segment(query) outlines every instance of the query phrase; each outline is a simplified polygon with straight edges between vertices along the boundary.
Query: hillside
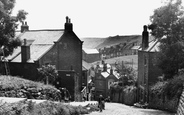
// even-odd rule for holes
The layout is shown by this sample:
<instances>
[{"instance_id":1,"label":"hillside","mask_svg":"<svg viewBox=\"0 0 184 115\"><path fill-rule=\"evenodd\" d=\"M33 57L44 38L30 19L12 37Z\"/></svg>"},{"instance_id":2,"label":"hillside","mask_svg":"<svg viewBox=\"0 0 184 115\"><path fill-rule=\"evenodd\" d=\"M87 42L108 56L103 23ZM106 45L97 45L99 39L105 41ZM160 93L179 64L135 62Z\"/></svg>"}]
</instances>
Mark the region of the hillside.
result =
<instances>
[{"instance_id":1,"label":"hillside","mask_svg":"<svg viewBox=\"0 0 184 115\"><path fill-rule=\"evenodd\" d=\"M97 49L105 47L110 46L116 45L121 43L125 43L130 44L128 43L139 42L140 44L141 40L141 35L134 35L124 36L120 36L116 35L118 36L113 36L105 38L81 38L82 41L84 41L83 46L83 48L95 48Z\"/></svg>"},{"instance_id":2,"label":"hillside","mask_svg":"<svg viewBox=\"0 0 184 115\"><path fill-rule=\"evenodd\" d=\"M139 35L132 35L128 36L118 36L110 37L106 38L104 42L100 44L96 47L97 49L105 47L110 46L116 45L121 43L125 43L129 44L135 42L139 42L140 44L141 40L141 36Z\"/></svg>"},{"instance_id":3,"label":"hillside","mask_svg":"<svg viewBox=\"0 0 184 115\"><path fill-rule=\"evenodd\" d=\"M86 48L93 49L100 45L101 44L107 39L105 38L81 38L82 41L84 41L83 44L83 48Z\"/></svg>"}]
</instances>

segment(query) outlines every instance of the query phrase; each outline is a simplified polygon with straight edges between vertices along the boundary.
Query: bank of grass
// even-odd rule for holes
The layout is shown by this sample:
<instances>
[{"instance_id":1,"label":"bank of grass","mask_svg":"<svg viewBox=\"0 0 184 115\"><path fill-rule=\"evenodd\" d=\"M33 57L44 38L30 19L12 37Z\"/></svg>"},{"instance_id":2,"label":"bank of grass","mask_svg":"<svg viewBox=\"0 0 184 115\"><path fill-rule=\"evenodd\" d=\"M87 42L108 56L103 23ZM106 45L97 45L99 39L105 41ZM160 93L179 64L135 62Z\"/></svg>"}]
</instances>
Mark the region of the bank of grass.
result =
<instances>
[{"instance_id":1,"label":"bank of grass","mask_svg":"<svg viewBox=\"0 0 184 115\"><path fill-rule=\"evenodd\" d=\"M51 85L46 85L42 83L24 79L19 77L12 76L8 76L2 75L0 77L0 96L3 97L16 97L20 98L37 99L45 99L50 100L57 101L59 100L61 96L59 90L53 86Z\"/></svg>"},{"instance_id":2,"label":"bank of grass","mask_svg":"<svg viewBox=\"0 0 184 115\"><path fill-rule=\"evenodd\" d=\"M1 75L0 78L0 88L3 89L7 89L9 90L14 89L12 90L20 89L24 87L25 89L25 87L34 88L38 88L49 89L53 89L55 88L51 85L46 85L42 83L38 82L36 82L29 80L24 79L17 76L11 76Z\"/></svg>"}]
</instances>

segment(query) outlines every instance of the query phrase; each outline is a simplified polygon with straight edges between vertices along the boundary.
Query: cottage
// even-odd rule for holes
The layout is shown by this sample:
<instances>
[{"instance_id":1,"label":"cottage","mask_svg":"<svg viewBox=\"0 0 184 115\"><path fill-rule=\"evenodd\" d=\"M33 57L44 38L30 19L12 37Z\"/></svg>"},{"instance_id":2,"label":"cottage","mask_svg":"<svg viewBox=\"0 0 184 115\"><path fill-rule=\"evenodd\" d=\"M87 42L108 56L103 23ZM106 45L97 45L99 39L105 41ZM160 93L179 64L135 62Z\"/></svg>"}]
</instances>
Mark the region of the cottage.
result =
<instances>
[{"instance_id":1,"label":"cottage","mask_svg":"<svg viewBox=\"0 0 184 115\"><path fill-rule=\"evenodd\" d=\"M97 64L96 66L95 75L94 81L95 87L95 99L98 99L98 97L101 93L104 97L106 97L110 96L110 87L113 83L114 82L118 81L119 77L119 75L116 71L115 72L111 66L103 61L102 62L101 64Z\"/></svg>"},{"instance_id":2,"label":"cottage","mask_svg":"<svg viewBox=\"0 0 184 115\"><path fill-rule=\"evenodd\" d=\"M18 36L22 42L22 46L17 48L13 53L13 54L7 57L8 62L7 62L10 72L11 75L15 75L21 76L27 79L34 80L38 80L39 78L37 71L37 68L43 66L41 65L50 64L55 65L57 70L59 71L59 82L57 82L57 86L60 87L65 87L69 90L71 94L73 99L76 97L81 97L79 96L78 96L82 88L81 78L82 76L82 47L83 43L77 36L73 31L73 25L69 17L66 17L66 22L64 25L64 29L56 29L34 30L29 30L29 27L26 22L25 24L21 26L21 32ZM1 63L1 68L3 68L4 63Z\"/></svg>"}]
</instances>

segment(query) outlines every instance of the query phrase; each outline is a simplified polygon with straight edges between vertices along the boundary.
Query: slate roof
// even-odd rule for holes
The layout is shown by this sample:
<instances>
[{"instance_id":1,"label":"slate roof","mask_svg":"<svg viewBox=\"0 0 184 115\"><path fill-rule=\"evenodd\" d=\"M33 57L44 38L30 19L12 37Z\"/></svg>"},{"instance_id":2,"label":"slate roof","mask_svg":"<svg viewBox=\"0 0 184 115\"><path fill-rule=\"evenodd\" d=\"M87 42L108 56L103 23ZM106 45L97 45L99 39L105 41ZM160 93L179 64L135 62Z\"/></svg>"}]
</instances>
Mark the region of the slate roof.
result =
<instances>
[{"instance_id":1,"label":"slate roof","mask_svg":"<svg viewBox=\"0 0 184 115\"><path fill-rule=\"evenodd\" d=\"M30 60L29 58L28 62L33 62L37 60L48 51L51 49L54 44L54 42L58 41L60 39L64 32L64 30L59 29L57 30L30 30L23 33L20 33L17 37L21 38L19 39L21 40L25 39L27 40L27 44L30 45ZM13 54L6 58L12 62L21 62L21 48L19 47L16 49L15 49Z\"/></svg>"},{"instance_id":2,"label":"slate roof","mask_svg":"<svg viewBox=\"0 0 184 115\"><path fill-rule=\"evenodd\" d=\"M148 49L147 47L144 51L149 52L159 52L160 51L159 48L160 43L158 39L154 40L153 40L150 42L149 43ZM140 47L139 50L142 50L142 47Z\"/></svg>"}]
</instances>

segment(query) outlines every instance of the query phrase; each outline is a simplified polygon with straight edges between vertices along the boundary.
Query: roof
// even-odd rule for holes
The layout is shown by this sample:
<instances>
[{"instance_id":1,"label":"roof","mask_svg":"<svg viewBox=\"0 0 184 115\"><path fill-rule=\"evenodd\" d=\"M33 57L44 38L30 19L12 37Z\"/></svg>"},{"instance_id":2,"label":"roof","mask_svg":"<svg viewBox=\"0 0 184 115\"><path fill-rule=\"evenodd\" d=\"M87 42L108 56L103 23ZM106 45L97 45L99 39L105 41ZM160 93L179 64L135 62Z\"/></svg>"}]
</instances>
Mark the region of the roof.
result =
<instances>
[{"instance_id":1,"label":"roof","mask_svg":"<svg viewBox=\"0 0 184 115\"><path fill-rule=\"evenodd\" d=\"M83 48L84 52L87 54L98 54L99 53L97 49L91 49Z\"/></svg>"},{"instance_id":2,"label":"roof","mask_svg":"<svg viewBox=\"0 0 184 115\"><path fill-rule=\"evenodd\" d=\"M59 29L57 30L30 30L23 33L21 33L18 35L16 36L21 40L26 39L28 44L30 45L30 60L29 58L28 62L32 62L36 61L50 49L51 49L54 44L54 42L58 41L60 39L64 32L64 30ZM19 47L15 49L12 55L11 55L6 58L12 62L21 62L21 48Z\"/></svg>"},{"instance_id":3,"label":"roof","mask_svg":"<svg viewBox=\"0 0 184 115\"><path fill-rule=\"evenodd\" d=\"M144 49L144 51L149 52L159 52L160 51L159 48L160 43L158 39L154 39L156 40L151 40L153 41L149 42L148 48ZM142 50L142 47L140 47L139 50Z\"/></svg>"},{"instance_id":4,"label":"roof","mask_svg":"<svg viewBox=\"0 0 184 115\"><path fill-rule=\"evenodd\" d=\"M101 72L101 74L104 78L108 78L111 74L110 73L110 69L109 69L105 72ZM116 73L118 72L113 70L113 74L118 80L119 78L119 73Z\"/></svg>"},{"instance_id":5,"label":"roof","mask_svg":"<svg viewBox=\"0 0 184 115\"><path fill-rule=\"evenodd\" d=\"M89 70L91 67L91 65L85 61L83 59L82 62L83 70Z\"/></svg>"},{"instance_id":6,"label":"roof","mask_svg":"<svg viewBox=\"0 0 184 115\"><path fill-rule=\"evenodd\" d=\"M141 46L134 46L130 49L138 50L140 47Z\"/></svg>"},{"instance_id":7,"label":"roof","mask_svg":"<svg viewBox=\"0 0 184 115\"><path fill-rule=\"evenodd\" d=\"M110 76L110 71L112 67L111 65L107 63L107 71L103 71L104 64L103 64L99 62L98 62L93 66L96 68L98 64L99 66L98 70L99 69L102 71L101 74L104 78L106 78ZM116 71L115 72L113 68L113 75L118 79L119 79L119 75Z\"/></svg>"}]
</instances>

